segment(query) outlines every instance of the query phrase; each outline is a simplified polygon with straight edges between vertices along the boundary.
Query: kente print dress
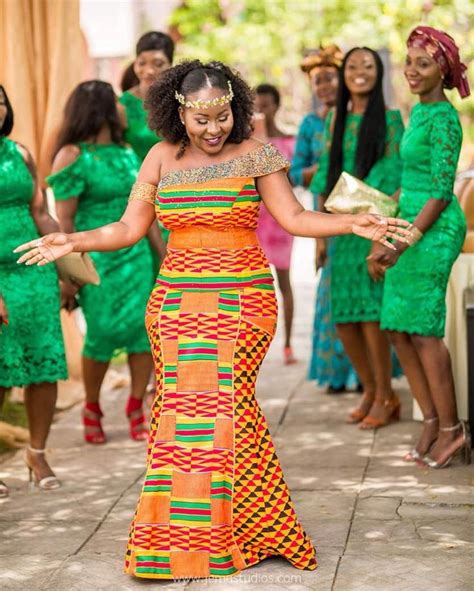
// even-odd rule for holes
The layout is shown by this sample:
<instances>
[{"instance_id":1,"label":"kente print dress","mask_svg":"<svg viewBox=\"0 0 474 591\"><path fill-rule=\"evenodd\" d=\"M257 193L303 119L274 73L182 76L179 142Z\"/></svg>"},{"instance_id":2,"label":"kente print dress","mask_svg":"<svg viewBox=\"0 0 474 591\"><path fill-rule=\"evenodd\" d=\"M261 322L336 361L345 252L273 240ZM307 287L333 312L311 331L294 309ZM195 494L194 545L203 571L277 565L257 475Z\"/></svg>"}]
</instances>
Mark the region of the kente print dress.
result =
<instances>
[{"instance_id":1,"label":"kente print dress","mask_svg":"<svg viewBox=\"0 0 474 591\"><path fill-rule=\"evenodd\" d=\"M271 556L281 555L299 569L315 569L315 549L297 519L265 419L255 397L255 384L259 369L274 335L277 317L277 309L271 272L255 233L261 199L256 189L256 178L286 168L289 164L272 145L266 144L244 156L220 164L172 172L162 178L157 189L155 205L157 216L171 231L168 252L148 304L146 322L156 368L157 392L152 411L145 481L131 527L125 571L138 577L162 579L227 576ZM140 199L139 189L131 195Z\"/></svg>"}]
</instances>

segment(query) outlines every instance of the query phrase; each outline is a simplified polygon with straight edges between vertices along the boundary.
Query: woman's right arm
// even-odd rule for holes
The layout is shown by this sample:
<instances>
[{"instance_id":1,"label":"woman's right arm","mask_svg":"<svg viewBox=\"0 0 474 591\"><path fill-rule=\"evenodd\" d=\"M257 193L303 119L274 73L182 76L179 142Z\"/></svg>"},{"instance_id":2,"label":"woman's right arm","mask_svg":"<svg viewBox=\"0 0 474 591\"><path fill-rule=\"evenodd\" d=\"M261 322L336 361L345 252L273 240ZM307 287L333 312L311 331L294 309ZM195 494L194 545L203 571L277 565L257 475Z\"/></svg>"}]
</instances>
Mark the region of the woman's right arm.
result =
<instances>
[{"instance_id":1,"label":"woman's right arm","mask_svg":"<svg viewBox=\"0 0 474 591\"><path fill-rule=\"evenodd\" d=\"M133 245L145 236L155 218L154 200L160 176L161 162L159 144L151 149L142 165L136 182L132 189L128 205L123 215L119 221L92 230L72 233L55 233L44 236L40 239L25 243L16 248L15 252L25 252L17 262L20 263L44 265L72 252L107 251L113 251Z\"/></svg>"}]
</instances>

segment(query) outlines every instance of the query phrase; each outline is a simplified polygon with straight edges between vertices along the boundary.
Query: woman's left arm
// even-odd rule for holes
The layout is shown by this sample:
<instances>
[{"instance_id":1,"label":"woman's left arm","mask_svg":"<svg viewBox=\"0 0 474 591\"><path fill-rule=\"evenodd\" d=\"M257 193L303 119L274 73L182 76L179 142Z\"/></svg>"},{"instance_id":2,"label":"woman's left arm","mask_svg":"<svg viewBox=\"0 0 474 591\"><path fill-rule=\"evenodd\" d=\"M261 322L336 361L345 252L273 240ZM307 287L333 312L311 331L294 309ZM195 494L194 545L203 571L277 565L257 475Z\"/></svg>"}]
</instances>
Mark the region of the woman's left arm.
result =
<instances>
[{"instance_id":1,"label":"woman's left arm","mask_svg":"<svg viewBox=\"0 0 474 591\"><path fill-rule=\"evenodd\" d=\"M391 238L399 238L403 240L405 236L410 236L410 232L405 229L409 224L403 220L395 218L385 218L371 214L360 214L356 215L344 214L329 214L305 210L296 198L284 170L279 171L257 178L257 188L266 208L279 224L291 234L306 237L319 237L323 238L345 234L355 234L362 237L379 242L390 248L394 248L386 239Z\"/></svg>"},{"instance_id":2,"label":"woman's left arm","mask_svg":"<svg viewBox=\"0 0 474 591\"><path fill-rule=\"evenodd\" d=\"M36 166L30 153L24 146L18 144L19 149L21 154L24 159L33 179L34 184L33 195L30 204L30 210L34 221L40 235L44 235L59 231L59 225L57 221L52 218L47 209L45 192L41 187L38 181Z\"/></svg>"}]
</instances>

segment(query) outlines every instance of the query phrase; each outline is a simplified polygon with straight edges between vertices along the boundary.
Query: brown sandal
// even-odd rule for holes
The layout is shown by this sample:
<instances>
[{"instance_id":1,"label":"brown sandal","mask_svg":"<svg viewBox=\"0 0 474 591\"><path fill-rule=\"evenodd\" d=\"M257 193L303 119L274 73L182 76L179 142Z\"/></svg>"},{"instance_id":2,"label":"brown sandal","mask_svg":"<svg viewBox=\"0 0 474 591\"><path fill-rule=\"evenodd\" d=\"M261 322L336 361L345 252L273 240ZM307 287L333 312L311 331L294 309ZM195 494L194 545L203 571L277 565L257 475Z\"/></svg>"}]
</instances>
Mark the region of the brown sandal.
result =
<instances>
[{"instance_id":1,"label":"brown sandal","mask_svg":"<svg viewBox=\"0 0 474 591\"><path fill-rule=\"evenodd\" d=\"M354 424L361 422L369 413L374 400L370 396L369 398L365 393L362 398L360 406L352 410L349 414L345 423ZM365 412L364 410L367 404L367 409Z\"/></svg>"},{"instance_id":2,"label":"brown sandal","mask_svg":"<svg viewBox=\"0 0 474 591\"><path fill-rule=\"evenodd\" d=\"M374 417L369 414L363 419L359 425L359 428L363 430L371 430L386 426L392 422L395 422L400 420L401 403L397 396L393 396L391 399L383 401L378 400L388 411L388 416L384 419L379 419Z\"/></svg>"}]
</instances>

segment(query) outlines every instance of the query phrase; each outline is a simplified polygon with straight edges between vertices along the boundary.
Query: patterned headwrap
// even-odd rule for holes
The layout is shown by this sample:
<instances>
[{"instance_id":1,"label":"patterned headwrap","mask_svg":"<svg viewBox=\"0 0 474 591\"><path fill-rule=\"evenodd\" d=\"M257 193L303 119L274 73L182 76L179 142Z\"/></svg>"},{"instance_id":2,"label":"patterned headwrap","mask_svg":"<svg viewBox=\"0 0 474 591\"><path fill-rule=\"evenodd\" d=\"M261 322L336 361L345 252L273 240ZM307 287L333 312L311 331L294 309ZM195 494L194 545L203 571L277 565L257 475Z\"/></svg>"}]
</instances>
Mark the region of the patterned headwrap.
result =
<instances>
[{"instance_id":1,"label":"patterned headwrap","mask_svg":"<svg viewBox=\"0 0 474 591\"><path fill-rule=\"evenodd\" d=\"M338 46L333 44L323 48L309 50L303 59L300 65L302 71L310 75L315 68L326 67L340 68L342 64L344 55Z\"/></svg>"},{"instance_id":2,"label":"patterned headwrap","mask_svg":"<svg viewBox=\"0 0 474 591\"><path fill-rule=\"evenodd\" d=\"M427 26L419 26L411 32L407 41L407 47L419 47L426 51L438 64L443 75L444 81L443 86L448 89L456 88L462 98L469 96L470 92L469 84L466 73L467 68L465 64L460 61L459 50L455 43L454 39L446 33Z\"/></svg>"}]
</instances>

